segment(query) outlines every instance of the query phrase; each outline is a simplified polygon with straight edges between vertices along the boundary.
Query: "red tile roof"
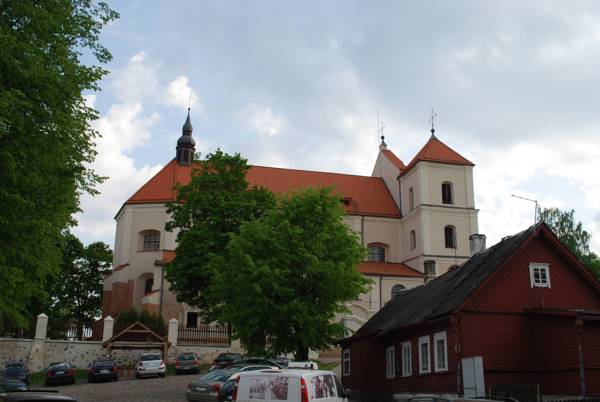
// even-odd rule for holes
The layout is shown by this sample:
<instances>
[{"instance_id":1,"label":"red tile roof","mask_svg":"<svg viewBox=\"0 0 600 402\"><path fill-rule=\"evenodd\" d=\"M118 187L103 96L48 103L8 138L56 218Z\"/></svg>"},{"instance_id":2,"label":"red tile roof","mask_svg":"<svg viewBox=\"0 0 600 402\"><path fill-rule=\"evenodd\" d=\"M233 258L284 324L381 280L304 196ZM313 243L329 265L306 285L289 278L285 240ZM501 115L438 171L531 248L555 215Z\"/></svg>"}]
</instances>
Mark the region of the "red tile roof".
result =
<instances>
[{"instance_id":1,"label":"red tile roof","mask_svg":"<svg viewBox=\"0 0 600 402\"><path fill-rule=\"evenodd\" d=\"M408 172L419 161L427 161L452 164L474 166L474 164L460 155L442 142L433 135L412 160L401 174Z\"/></svg>"},{"instance_id":2,"label":"red tile roof","mask_svg":"<svg viewBox=\"0 0 600 402\"><path fill-rule=\"evenodd\" d=\"M406 166L391 150L382 150L382 152L398 169L403 170L407 167Z\"/></svg>"},{"instance_id":3,"label":"red tile roof","mask_svg":"<svg viewBox=\"0 0 600 402\"><path fill-rule=\"evenodd\" d=\"M367 261L359 264L358 271L366 275L380 275L387 276L410 277L422 278L424 275L420 272L404 264L400 263L378 262Z\"/></svg>"},{"instance_id":4,"label":"red tile roof","mask_svg":"<svg viewBox=\"0 0 600 402\"><path fill-rule=\"evenodd\" d=\"M250 184L263 186L276 193L283 193L309 187L331 187L345 199L344 207L349 214L398 217L400 213L382 178L333 173L257 166L252 166L247 174L247 179ZM191 168L178 165L174 159L160 171L127 200L125 204L161 203L175 200L175 193L173 188L176 183L187 184L190 180Z\"/></svg>"}]
</instances>

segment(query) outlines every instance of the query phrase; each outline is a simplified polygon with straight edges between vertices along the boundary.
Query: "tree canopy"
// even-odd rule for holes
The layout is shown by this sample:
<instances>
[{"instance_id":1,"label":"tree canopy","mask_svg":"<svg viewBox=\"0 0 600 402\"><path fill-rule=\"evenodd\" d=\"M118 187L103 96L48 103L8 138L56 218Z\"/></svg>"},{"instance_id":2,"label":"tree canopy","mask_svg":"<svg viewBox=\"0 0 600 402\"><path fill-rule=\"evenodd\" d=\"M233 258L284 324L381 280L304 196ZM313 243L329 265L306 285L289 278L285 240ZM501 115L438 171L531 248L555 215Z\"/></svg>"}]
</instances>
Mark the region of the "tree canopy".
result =
<instances>
[{"instance_id":1,"label":"tree canopy","mask_svg":"<svg viewBox=\"0 0 600 402\"><path fill-rule=\"evenodd\" d=\"M277 354L294 352L299 358L307 358L309 349L324 348L346 335L344 325L335 321L336 314L348 311L344 304L366 290L368 280L355 269L366 253L355 235L343 222L344 211L340 204L339 198L326 189L307 189L282 199L277 207L263 217L243 224L239 233L231 236L226 255L220 260L213 260L218 268L211 296L217 306L215 312L220 321L232 323L233 332L248 348L251 354Z\"/></svg>"},{"instance_id":2,"label":"tree canopy","mask_svg":"<svg viewBox=\"0 0 600 402\"><path fill-rule=\"evenodd\" d=\"M564 211L557 208L546 208L538 210L541 221L545 222L554 232L562 243L566 246L586 265L595 272L597 276L600 276L600 260L597 255L590 250L589 245L591 238L591 234L584 229L582 223L576 220L574 210Z\"/></svg>"},{"instance_id":3,"label":"tree canopy","mask_svg":"<svg viewBox=\"0 0 600 402\"><path fill-rule=\"evenodd\" d=\"M94 138L98 135L90 126L91 121L97 118L97 113L85 103L84 92L98 90L98 81L107 73L100 66L82 64L83 52L91 53L100 64L111 60L110 52L99 42L100 30L104 25L119 16L105 4L84 0L10 1L0 2L0 108L0 215L0 319L11 321L24 322L27 308L33 299L44 299L44 282L49 273L58 272L62 254L59 234L73 222L73 214L79 210L79 198L82 193L94 193L94 185L102 180L88 167L95 157Z\"/></svg>"},{"instance_id":4,"label":"tree canopy","mask_svg":"<svg viewBox=\"0 0 600 402\"><path fill-rule=\"evenodd\" d=\"M168 204L167 211L172 217L165 227L168 231L178 230L176 257L166 268L166 277L179 300L202 308L206 319L211 316L213 305L206 300L216 270L221 269L213 263L213 259L224 255L231 235L238 232L241 224L259 217L275 206L275 199L271 192L263 188L250 187L246 179L246 174L249 168L248 162L238 154L230 155L218 150L198 162L193 170L190 183L184 186L177 186L177 196L175 202Z\"/></svg>"},{"instance_id":5,"label":"tree canopy","mask_svg":"<svg viewBox=\"0 0 600 402\"><path fill-rule=\"evenodd\" d=\"M73 234L65 233L63 241L63 257L59 272L52 282L50 289L50 308L48 312L51 318L75 322L80 329L93 323L94 319L100 315L102 304L102 290L104 275L111 271L112 259L112 252L107 244L100 242L95 242L85 246Z\"/></svg>"}]
</instances>

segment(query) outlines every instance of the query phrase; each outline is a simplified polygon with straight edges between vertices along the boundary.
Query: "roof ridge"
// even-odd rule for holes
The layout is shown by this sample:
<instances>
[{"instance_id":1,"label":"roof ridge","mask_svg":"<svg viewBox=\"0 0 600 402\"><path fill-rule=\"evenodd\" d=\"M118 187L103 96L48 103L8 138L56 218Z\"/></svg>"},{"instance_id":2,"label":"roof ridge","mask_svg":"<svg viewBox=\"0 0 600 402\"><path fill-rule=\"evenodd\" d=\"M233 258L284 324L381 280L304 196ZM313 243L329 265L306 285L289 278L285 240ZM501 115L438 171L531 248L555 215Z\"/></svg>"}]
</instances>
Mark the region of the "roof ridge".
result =
<instances>
[{"instance_id":1,"label":"roof ridge","mask_svg":"<svg viewBox=\"0 0 600 402\"><path fill-rule=\"evenodd\" d=\"M326 171L322 171L303 169L286 168L258 165L250 165L250 167L255 167L268 169L287 170L302 172L318 173L325 174L331 174L344 176L348 176L364 178L369 179L382 179L378 177L376 177L363 175L334 172Z\"/></svg>"}]
</instances>

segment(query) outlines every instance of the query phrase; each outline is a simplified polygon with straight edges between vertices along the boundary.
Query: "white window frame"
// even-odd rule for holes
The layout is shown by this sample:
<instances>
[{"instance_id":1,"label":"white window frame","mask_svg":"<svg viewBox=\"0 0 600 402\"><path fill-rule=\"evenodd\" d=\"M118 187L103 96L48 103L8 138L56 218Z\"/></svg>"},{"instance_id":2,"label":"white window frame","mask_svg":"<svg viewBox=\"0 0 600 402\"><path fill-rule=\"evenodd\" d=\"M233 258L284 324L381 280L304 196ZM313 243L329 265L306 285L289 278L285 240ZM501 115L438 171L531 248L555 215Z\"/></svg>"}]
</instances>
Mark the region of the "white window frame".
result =
<instances>
[{"instance_id":1,"label":"white window frame","mask_svg":"<svg viewBox=\"0 0 600 402\"><path fill-rule=\"evenodd\" d=\"M433 341L434 357L434 368L435 372L448 372L448 349L447 336L446 331L442 331L444 332L439 332L434 334L433 338L434 342ZM444 351L443 362L440 362L440 357L438 353L438 341L444 341ZM443 363L443 366L440 367L440 363Z\"/></svg>"},{"instance_id":2,"label":"white window frame","mask_svg":"<svg viewBox=\"0 0 600 402\"><path fill-rule=\"evenodd\" d=\"M387 379L391 379L395 378L395 347L391 346L386 348L385 352L386 360L385 358L386 364L386 377Z\"/></svg>"},{"instance_id":3,"label":"white window frame","mask_svg":"<svg viewBox=\"0 0 600 402\"><path fill-rule=\"evenodd\" d=\"M531 288L538 287L551 289L550 271L550 267L548 263L530 263L529 266L530 278L530 282ZM536 282L535 277L535 272L537 269L540 273L544 271L546 282Z\"/></svg>"},{"instance_id":4,"label":"white window frame","mask_svg":"<svg viewBox=\"0 0 600 402\"><path fill-rule=\"evenodd\" d=\"M342 353L342 375L345 376L349 376L351 373L351 353L350 349L344 349ZM347 366L347 371L346 368L346 362L348 363Z\"/></svg>"},{"instance_id":5,"label":"white window frame","mask_svg":"<svg viewBox=\"0 0 600 402\"><path fill-rule=\"evenodd\" d=\"M407 377L412 375L412 354L411 341L406 341L401 343L402 357L402 376ZM408 368L408 370L405 369Z\"/></svg>"},{"instance_id":6,"label":"white window frame","mask_svg":"<svg viewBox=\"0 0 600 402\"><path fill-rule=\"evenodd\" d=\"M426 374L431 372L431 347L430 336L423 336L418 338L419 352L419 374ZM423 370L424 357L422 351L422 345L427 344L427 368Z\"/></svg>"}]
</instances>

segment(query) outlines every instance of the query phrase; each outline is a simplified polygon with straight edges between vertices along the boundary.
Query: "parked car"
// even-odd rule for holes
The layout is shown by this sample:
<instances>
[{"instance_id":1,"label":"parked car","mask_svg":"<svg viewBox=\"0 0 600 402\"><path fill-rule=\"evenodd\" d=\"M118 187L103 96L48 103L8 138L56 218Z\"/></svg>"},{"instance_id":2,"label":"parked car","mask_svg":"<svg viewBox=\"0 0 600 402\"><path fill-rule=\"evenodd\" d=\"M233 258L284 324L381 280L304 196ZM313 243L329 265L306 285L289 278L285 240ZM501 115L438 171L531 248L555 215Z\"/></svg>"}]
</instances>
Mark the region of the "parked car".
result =
<instances>
[{"instance_id":1,"label":"parked car","mask_svg":"<svg viewBox=\"0 0 600 402\"><path fill-rule=\"evenodd\" d=\"M238 353L220 353L213 361L210 370L221 369L219 368L224 368L231 365L234 361L242 359L242 355Z\"/></svg>"},{"instance_id":2,"label":"parked car","mask_svg":"<svg viewBox=\"0 0 600 402\"><path fill-rule=\"evenodd\" d=\"M232 401L243 402L285 401L294 402L316 402L347 402L347 396L340 381L332 371L306 370L289 370L263 370L240 373L237 383L237 389L234 388Z\"/></svg>"},{"instance_id":3,"label":"parked car","mask_svg":"<svg viewBox=\"0 0 600 402\"><path fill-rule=\"evenodd\" d=\"M64 362L57 362L55 363L51 363L44 371L44 383L46 386L60 384L75 384L75 371L73 367L68 363Z\"/></svg>"},{"instance_id":4,"label":"parked car","mask_svg":"<svg viewBox=\"0 0 600 402\"><path fill-rule=\"evenodd\" d=\"M240 370L231 375L227 381L221 385L221 387L217 396L217 400L220 402L232 401L233 391L237 385L237 380L240 374L240 373L248 371L265 370L265 369L278 370L278 367L271 367L263 365L256 365L238 366L234 365L227 369L234 369L240 366Z\"/></svg>"},{"instance_id":5,"label":"parked car","mask_svg":"<svg viewBox=\"0 0 600 402\"><path fill-rule=\"evenodd\" d=\"M200 370L199 364L199 360L195 353L191 352L182 353L177 356L175 363L175 374L188 373L198 373Z\"/></svg>"},{"instance_id":6,"label":"parked car","mask_svg":"<svg viewBox=\"0 0 600 402\"><path fill-rule=\"evenodd\" d=\"M77 402L77 400L71 397L56 392L45 390L46 391L31 390L26 391L21 391L4 393L0 394L0 402L42 402Z\"/></svg>"},{"instance_id":7,"label":"parked car","mask_svg":"<svg viewBox=\"0 0 600 402\"><path fill-rule=\"evenodd\" d=\"M28 370L22 362L10 362L6 364L5 368L2 372L2 379L14 379L19 380L25 383L25 384L29 384L29 374Z\"/></svg>"},{"instance_id":8,"label":"parked car","mask_svg":"<svg viewBox=\"0 0 600 402\"><path fill-rule=\"evenodd\" d=\"M118 379L118 368L116 364L113 360L107 358L95 359L90 365L88 372L88 382L92 383L100 380L117 381Z\"/></svg>"},{"instance_id":9,"label":"parked car","mask_svg":"<svg viewBox=\"0 0 600 402\"><path fill-rule=\"evenodd\" d=\"M187 386L186 397L188 401L208 402L212 402L217 400L218 393L223 383L232 376L231 375L239 371L239 369L232 369L227 368L223 369L216 369L202 376L198 379Z\"/></svg>"},{"instance_id":10,"label":"parked car","mask_svg":"<svg viewBox=\"0 0 600 402\"><path fill-rule=\"evenodd\" d=\"M28 385L23 382L18 380L10 379L0 379L0 393L3 393L19 391L27 391L28 389Z\"/></svg>"},{"instance_id":11,"label":"parked car","mask_svg":"<svg viewBox=\"0 0 600 402\"><path fill-rule=\"evenodd\" d=\"M166 377L166 366L160 355L157 353L147 353L141 355L138 361L135 366L135 374L136 378L141 378L147 376L153 376Z\"/></svg>"}]
</instances>

